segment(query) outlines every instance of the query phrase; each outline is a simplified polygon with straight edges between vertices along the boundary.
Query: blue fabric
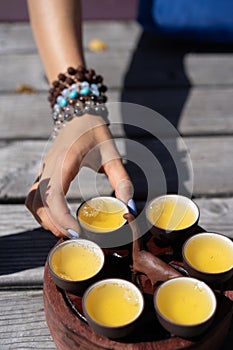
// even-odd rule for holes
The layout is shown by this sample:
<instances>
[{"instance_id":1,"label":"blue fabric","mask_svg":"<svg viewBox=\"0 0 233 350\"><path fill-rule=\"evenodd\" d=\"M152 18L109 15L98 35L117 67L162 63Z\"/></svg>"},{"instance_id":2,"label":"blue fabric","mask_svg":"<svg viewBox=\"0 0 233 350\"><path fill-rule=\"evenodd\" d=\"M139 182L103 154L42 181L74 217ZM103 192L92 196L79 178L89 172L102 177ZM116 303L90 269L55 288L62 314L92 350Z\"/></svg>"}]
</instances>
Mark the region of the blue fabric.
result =
<instances>
[{"instance_id":1,"label":"blue fabric","mask_svg":"<svg viewBox=\"0 0 233 350\"><path fill-rule=\"evenodd\" d=\"M233 0L140 0L139 4L138 19L143 26L145 30L166 35L204 40L223 42L233 42Z\"/></svg>"}]
</instances>

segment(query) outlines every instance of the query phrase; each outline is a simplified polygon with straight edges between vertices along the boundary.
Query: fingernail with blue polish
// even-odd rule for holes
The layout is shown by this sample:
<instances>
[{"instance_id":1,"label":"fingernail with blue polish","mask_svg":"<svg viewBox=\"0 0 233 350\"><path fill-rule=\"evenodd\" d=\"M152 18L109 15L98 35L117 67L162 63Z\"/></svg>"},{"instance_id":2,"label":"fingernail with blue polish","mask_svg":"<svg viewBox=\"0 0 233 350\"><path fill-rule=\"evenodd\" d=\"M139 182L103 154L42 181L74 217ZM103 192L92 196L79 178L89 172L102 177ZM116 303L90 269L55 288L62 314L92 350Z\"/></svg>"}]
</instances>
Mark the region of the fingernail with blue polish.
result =
<instances>
[{"instance_id":1,"label":"fingernail with blue polish","mask_svg":"<svg viewBox=\"0 0 233 350\"><path fill-rule=\"evenodd\" d=\"M79 238L79 234L75 231L71 229L69 229L67 230L71 237L69 238Z\"/></svg>"},{"instance_id":2,"label":"fingernail with blue polish","mask_svg":"<svg viewBox=\"0 0 233 350\"><path fill-rule=\"evenodd\" d=\"M130 211L133 215L137 215L137 212L136 205L133 199L130 199L128 202L128 206Z\"/></svg>"}]
</instances>

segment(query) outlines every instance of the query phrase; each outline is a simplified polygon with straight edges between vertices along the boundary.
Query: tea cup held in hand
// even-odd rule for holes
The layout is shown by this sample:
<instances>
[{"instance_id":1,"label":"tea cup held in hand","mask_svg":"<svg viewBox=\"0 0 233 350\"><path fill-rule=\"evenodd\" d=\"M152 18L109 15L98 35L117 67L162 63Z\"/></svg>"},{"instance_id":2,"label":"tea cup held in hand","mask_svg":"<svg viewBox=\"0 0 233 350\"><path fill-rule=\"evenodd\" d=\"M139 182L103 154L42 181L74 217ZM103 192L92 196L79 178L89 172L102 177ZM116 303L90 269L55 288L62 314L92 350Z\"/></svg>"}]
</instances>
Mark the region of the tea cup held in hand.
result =
<instances>
[{"instance_id":1,"label":"tea cup held in hand","mask_svg":"<svg viewBox=\"0 0 233 350\"><path fill-rule=\"evenodd\" d=\"M122 216L128 212L128 208L126 204L117 198L105 196L99 197L95 197L88 200L81 204L77 211L77 218L84 234L86 238L91 240L97 243L102 247L110 247L119 246L123 245L127 243L131 240L131 236L127 237L127 231L124 226L127 220Z\"/></svg>"}]
</instances>

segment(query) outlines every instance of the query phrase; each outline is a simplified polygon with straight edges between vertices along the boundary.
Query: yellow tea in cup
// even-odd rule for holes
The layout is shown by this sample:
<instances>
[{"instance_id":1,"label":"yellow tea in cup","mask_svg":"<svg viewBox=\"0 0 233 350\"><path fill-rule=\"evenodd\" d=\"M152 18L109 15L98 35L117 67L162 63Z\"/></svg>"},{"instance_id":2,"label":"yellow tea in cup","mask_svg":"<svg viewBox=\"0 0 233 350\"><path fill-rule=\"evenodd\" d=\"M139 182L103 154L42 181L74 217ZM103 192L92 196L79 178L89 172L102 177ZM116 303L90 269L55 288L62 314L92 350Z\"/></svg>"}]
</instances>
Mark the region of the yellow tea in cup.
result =
<instances>
[{"instance_id":1,"label":"yellow tea in cup","mask_svg":"<svg viewBox=\"0 0 233 350\"><path fill-rule=\"evenodd\" d=\"M216 309L216 299L214 294L210 288L203 282L193 278L187 277L179 277L167 281L160 286L155 294L154 302L156 310L161 317L172 323L182 325L195 325L200 324L212 317Z\"/></svg>"},{"instance_id":2,"label":"yellow tea in cup","mask_svg":"<svg viewBox=\"0 0 233 350\"><path fill-rule=\"evenodd\" d=\"M155 198L149 204L147 208L147 217L151 224L162 229L169 231L178 230L182 230L194 224L198 219L199 215L199 211L197 207L193 201L186 197L178 195L166 195Z\"/></svg>"},{"instance_id":3,"label":"yellow tea in cup","mask_svg":"<svg viewBox=\"0 0 233 350\"><path fill-rule=\"evenodd\" d=\"M233 269L233 242L228 238L222 235L214 233L202 233L193 236L186 242L183 248L183 254L185 259L187 263L195 269L203 272L215 274L224 272Z\"/></svg>"},{"instance_id":4,"label":"yellow tea in cup","mask_svg":"<svg viewBox=\"0 0 233 350\"><path fill-rule=\"evenodd\" d=\"M89 316L93 320L99 324L110 327L123 326L135 320L142 311L144 305L143 298L137 287L130 282L118 279L108 279L97 283L93 286L91 286L84 296L84 307L85 311Z\"/></svg>"},{"instance_id":5,"label":"yellow tea in cup","mask_svg":"<svg viewBox=\"0 0 233 350\"><path fill-rule=\"evenodd\" d=\"M110 197L97 197L91 199L87 201L82 204L78 211L78 219L82 227L87 230L100 233L109 232L116 230L124 225L126 221L123 217L124 214L128 212L127 206L123 202L116 198Z\"/></svg>"},{"instance_id":6,"label":"yellow tea in cup","mask_svg":"<svg viewBox=\"0 0 233 350\"><path fill-rule=\"evenodd\" d=\"M63 243L58 246L55 250L51 257L50 265L54 273L61 278L72 281L82 281L91 278L99 272L103 265L104 259L104 255L100 247L98 247L95 243L82 239L72 240Z\"/></svg>"}]
</instances>

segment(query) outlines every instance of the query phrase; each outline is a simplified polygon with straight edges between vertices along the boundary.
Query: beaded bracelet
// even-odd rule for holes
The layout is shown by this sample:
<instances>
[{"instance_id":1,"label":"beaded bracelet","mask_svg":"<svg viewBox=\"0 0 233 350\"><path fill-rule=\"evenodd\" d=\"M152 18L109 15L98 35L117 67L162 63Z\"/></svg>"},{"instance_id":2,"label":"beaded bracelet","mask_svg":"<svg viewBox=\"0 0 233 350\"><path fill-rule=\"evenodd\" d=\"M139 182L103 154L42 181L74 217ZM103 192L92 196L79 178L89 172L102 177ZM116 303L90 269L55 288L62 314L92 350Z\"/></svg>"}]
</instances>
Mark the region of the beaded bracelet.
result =
<instances>
[{"instance_id":1,"label":"beaded bracelet","mask_svg":"<svg viewBox=\"0 0 233 350\"><path fill-rule=\"evenodd\" d=\"M70 121L75 116L79 117L86 113L103 117L107 125L109 125L108 115L108 111L105 105L107 98L104 93L107 91L107 86L103 84L103 78L101 75L97 75L93 69L87 69L80 65L77 69L70 67L68 68L66 73L60 73L57 80L54 81L49 91L48 99L51 105L52 111L52 116L55 126L54 131L58 132L60 128L64 126L66 121Z\"/></svg>"}]
</instances>

